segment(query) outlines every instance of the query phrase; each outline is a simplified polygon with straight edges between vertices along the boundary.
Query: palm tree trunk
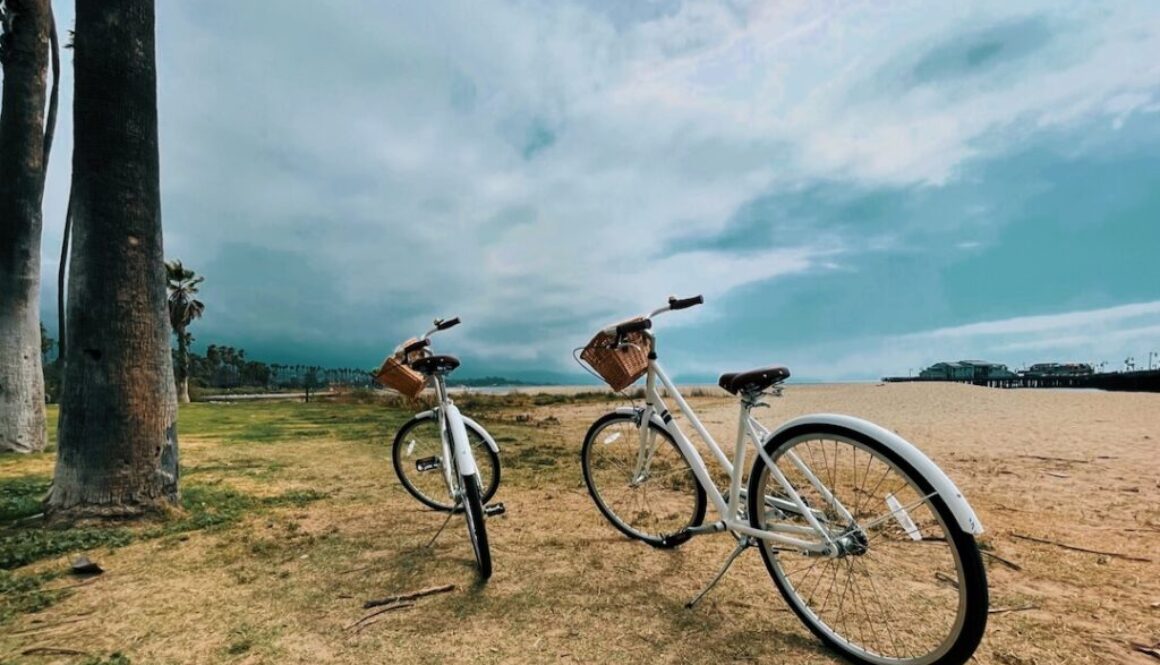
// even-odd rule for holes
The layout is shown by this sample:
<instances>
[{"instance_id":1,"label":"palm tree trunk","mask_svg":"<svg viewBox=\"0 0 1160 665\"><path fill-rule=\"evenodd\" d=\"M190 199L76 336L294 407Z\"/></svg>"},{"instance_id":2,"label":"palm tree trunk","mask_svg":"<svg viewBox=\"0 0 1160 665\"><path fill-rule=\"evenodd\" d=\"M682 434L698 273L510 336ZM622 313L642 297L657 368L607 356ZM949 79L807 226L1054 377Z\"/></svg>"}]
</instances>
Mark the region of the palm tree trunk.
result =
<instances>
[{"instance_id":1,"label":"palm tree trunk","mask_svg":"<svg viewBox=\"0 0 1160 665\"><path fill-rule=\"evenodd\" d=\"M189 372L188 345L189 339L184 329L177 329L176 334L178 344L177 355L177 365L176 378L177 394L179 403L186 404L190 403L188 386Z\"/></svg>"},{"instance_id":2,"label":"palm tree trunk","mask_svg":"<svg viewBox=\"0 0 1160 665\"><path fill-rule=\"evenodd\" d=\"M46 510L55 516L134 515L156 511L178 501L177 407L171 360L160 210L156 90L154 7L153 0L77 0L76 7L72 242L67 309L67 354L61 406L58 460Z\"/></svg>"},{"instance_id":3,"label":"palm tree trunk","mask_svg":"<svg viewBox=\"0 0 1160 665\"><path fill-rule=\"evenodd\" d=\"M51 17L48 0L9 0L7 26L0 41L3 76L2 100L0 104L0 295L0 451L34 452L47 446L39 318L40 251L45 160L44 127Z\"/></svg>"}]
</instances>

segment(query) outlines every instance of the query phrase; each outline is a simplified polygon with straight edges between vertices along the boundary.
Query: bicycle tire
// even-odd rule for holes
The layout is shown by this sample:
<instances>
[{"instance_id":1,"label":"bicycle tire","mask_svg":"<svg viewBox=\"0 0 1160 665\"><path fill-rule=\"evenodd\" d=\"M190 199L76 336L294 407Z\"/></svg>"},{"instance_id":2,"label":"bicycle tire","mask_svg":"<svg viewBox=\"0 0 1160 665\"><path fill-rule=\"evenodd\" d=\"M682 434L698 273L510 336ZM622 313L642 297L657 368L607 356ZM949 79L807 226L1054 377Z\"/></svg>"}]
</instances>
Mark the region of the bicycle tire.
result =
<instances>
[{"instance_id":1,"label":"bicycle tire","mask_svg":"<svg viewBox=\"0 0 1160 665\"><path fill-rule=\"evenodd\" d=\"M849 525L839 526L853 550L836 558L816 556L814 564L799 564L793 580L781 558L781 551L764 541L759 548L768 573L794 613L820 640L852 662L861 664L960 665L971 658L984 634L988 615L988 592L985 571L975 538L961 528L945 501L935 493L931 483L887 445L866 434L835 425L807 424L781 433L764 444L765 451L783 474L793 468L792 461L783 468L779 461L789 451L819 440L823 457L827 453L826 440L835 442L832 457L837 468L843 452L838 443L849 443L853 483L858 483L859 451L868 455L860 491L850 491L856 522L863 505L877 516L882 510L873 497L892 467L904 484L886 496L908 489L918 498L903 510L897 498L885 500L887 507L877 520L864 520L873 530L870 536L859 526L864 543L852 540L854 529ZM889 655L884 651L909 649L915 643L896 637L891 621L899 608L914 610L921 605L925 609L914 628L932 633L930 650L923 652L923 638L918 638L919 650L912 656ZM765 484L771 475L760 455L752 465L748 488L748 508L751 527L766 530L768 521ZM869 622L854 635L846 619L824 617L843 564L827 562L845 562L847 576L837 611L849 597L856 613L859 602ZM879 566L880 549L921 554L882 569L885 574L896 573L899 579L878 585L872 580L871 566ZM941 557L942 565L953 561L955 577L933 575L915 574L910 561L938 566L940 542L946 544L947 553ZM813 601L827 575L825 567L819 572L808 599L804 598L815 568L823 562L835 569L834 578L820 610ZM957 594L955 613L946 637L939 638L950 601L950 588ZM864 491L878 474L869 472L875 458L888 467L871 492ZM851 479L850 473L839 470L829 473L830 491ZM910 594L918 599L915 603L882 601L882 589L897 595ZM944 534L943 539L923 534L924 529L933 529L936 524ZM816 514L828 515L822 503L807 503ZM807 450L816 463L815 448L801 448L797 458L803 461ZM795 517L782 513L774 519L798 519L804 524L804 516ZM806 483L801 483L800 493L816 491ZM907 509L924 516L917 523ZM947 599L942 608L934 606L937 599ZM822 484L824 475L811 468ZM889 640L883 640L878 630L888 633Z\"/></svg>"},{"instance_id":2,"label":"bicycle tire","mask_svg":"<svg viewBox=\"0 0 1160 665\"><path fill-rule=\"evenodd\" d=\"M486 518L483 508L484 504L481 497L479 481L477 474L460 475L461 486L463 494L464 513L468 531L476 559L479 573L482 580L488 580L492 574L492 564L486 526Z\"/></svg>"},{"instance_id":3,"label":"bicycle tire","mask_svg":"<svg viewBox=\"0 0 1160 665\"><path fill-rule=\"evenodd\" d=\"M667 499L675 508L671 513L675 518L666 521L663 531L657 529L647 530L632 524L650 520L653 511L648 504L647 490L634 491L644 485L634 486L626 482L632 489L630 503L644 502L643 510L638 510L635 517L630 518L608 504L605 494L611 494L613 479L603 480L604 474L595 474L593 459L598 447L603 451L613 444L624 440L624 455L635 456L639 446L633 433L639 431L636 416L613 412L604 415L593 423L586 435L581 451L582 472L588 492L602 514L613 526L626 535L658 548L671 548L685 542L688 538L668 538L684 529L702 524L706 508L706 494L672 436L665 430L650 422L650 431L661 437L673 449L666 456L666 464L674 465L667 476L676 484ZM619 433L604 436L600 444L596 443L598 437L615 423L627 426ZM676 495L691 494L691 502L688 506ZM601 482L597 483L597 475L603 476ZM631 482L631 471L625 480ZM599 484L605 484L603 491Z\"/></svg>"},{"instance_id":4,"label":"bicycle tire","mask_svg":"<svg viewBox=\"0 0 1160 665\"><path fill-rule=\"evenodd\" d=\"M445 482L438 483L422 481L410 475L418 473L414 466L415 459L424 456L442 457L442 447L439 435L439 421L437 412L415 415L399 429L392 443L392 462L395 473L406 491L414 498L432 509L444 512L459 512L463 508L454 504ZM494 497L500 483L501 471L499 456L487 443L482 429L465 421L474 456L480 469L480 477L489 479L482 486L483 492L482 500L485 505ZM434 424L434 430L422 435L409 437L418 427ZM413 450L408 451L416 441L425 448L416 455ZM432 478L443 478L440 472Z\"/></svg>"}]
</instances>

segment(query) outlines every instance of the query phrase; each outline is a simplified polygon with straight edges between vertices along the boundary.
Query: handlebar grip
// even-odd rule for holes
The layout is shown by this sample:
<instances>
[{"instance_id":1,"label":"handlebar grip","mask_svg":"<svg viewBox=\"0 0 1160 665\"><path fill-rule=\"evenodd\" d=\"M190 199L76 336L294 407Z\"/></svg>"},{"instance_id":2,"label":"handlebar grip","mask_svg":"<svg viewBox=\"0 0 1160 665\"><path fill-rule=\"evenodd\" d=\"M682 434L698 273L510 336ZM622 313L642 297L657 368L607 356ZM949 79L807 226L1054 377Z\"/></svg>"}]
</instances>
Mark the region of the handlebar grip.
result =
<instances>
[{"instance_id":1,"label":"handlebar grip","mask_svg":"<svg viewBox=\"0 0 1160 665\"><path fill-rule=\"evenodd\" d=\"M418 340L404 347L403 352L408 355L424 348L430 345L430 341L427 339L421 339L423 340Z\"/></svg>"},{"instance_id":2,"label":"handlebar grip","mask_svg":"<svg viewBox=\"0 0 1160 665\"><path fill-rule=\"evenodd\" d=\"M459 317L455 317L447 320L441 320L436 324L437 330L443 331L453 327L457 325L461 322Z\"/></svg>"},{"instance_id":3,"label":"handlebar grip","mask_svg":"<svg viewBox=\"0 0 1160 665\"><path fill-rule=\"evenodd\" d=\"M690 298L679 299L674 296L670 297L668 302L671 310L678 310L688 308L705 303L702 295L698 295Z\"/></svg>"},{"instance_id":4,"label":"handlebar grip","mask_svg":"<svg viewBox=\"0 0 1160 665\"><path fill-rule=\"evenodd\" d=\"M631 321L617 325L616 332L618 338L630 333L643 331L651 328L652 324L651 319L644 319L636 321Z\"/></svg>"}]
</instances>

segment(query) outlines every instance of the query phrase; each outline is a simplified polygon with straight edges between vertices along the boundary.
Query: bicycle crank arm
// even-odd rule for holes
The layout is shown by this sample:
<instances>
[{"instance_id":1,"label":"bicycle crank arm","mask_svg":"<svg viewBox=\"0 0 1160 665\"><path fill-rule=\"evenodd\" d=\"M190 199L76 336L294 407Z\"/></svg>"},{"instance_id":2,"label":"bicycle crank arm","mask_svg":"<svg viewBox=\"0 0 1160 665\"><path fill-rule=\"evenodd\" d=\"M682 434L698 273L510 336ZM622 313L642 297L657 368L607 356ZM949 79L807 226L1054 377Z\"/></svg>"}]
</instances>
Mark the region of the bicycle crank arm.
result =
<instances>
[{"instance_id":1,"label":"bicycle crank arm","mask_svg":"<svg viewBox=\"0 0 1160 665\"><path fill-rule=\"evenodd\" d=\"M723 521L719 521L709 524L686 528L672 534L669 534L662 537L662 546L667 547L674 547L688 541L694 536L709 533L718 533L724 531L726 527Z\"/></svg>"}]
</instances>

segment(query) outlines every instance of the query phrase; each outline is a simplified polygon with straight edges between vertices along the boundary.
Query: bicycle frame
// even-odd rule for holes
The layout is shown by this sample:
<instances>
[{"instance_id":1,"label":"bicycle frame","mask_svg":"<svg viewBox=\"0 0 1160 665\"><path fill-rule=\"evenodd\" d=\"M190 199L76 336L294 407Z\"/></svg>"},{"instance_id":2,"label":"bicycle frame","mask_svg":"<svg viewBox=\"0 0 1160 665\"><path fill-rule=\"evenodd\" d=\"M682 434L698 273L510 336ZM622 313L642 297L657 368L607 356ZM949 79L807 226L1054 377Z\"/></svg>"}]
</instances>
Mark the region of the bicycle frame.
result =
<instances>
[{"instance_id":1,"label":"bicycle frame","mask_svg":"<svg viewBox=\"0 0 1160 665\"><path fill-rule=\"evenodd\" d=\"M434 377L436 393L440 403L439 414L440 432L443 449L443 459L452 461L452 464L444 464L442 469L447 487L456 502L461 498L462 490L459 483L459 475L472 475L477 473L477 468L469 445L464 418L448 395L444 377L437 373Z\"/></svg>"},{"instance_id":2,"label":"bicycle frame","mask_svg":"<svg viewBox=\"0 0 1160 665\"><path fill-rule=\"evenodd\" d=\"M674 439L722 520L718 524L690 529L693 534L726 530L811 554L836 556L839 552L830 531L822 527L819 512L808 507L761 445L770 432L750 415L751 409L759 404L755 397L746 396L742 398L733 458L730 460L690 407L656 359L654 338L648 334L653 350L649 359L645 390L646 405L641 416L640 447L634 478L642 480L647 473L656 445L648 440L649 425L658 415L663 427ZM800 514L810 526L777 523L766 530L753 528L744 517L742 474L738 470L746 462L746 438L751 440L773 477L791 500L773 499L776 507ZM668 391L682 413L719 463L723 466L731 479L727 497L719 490L695 445L683 432L666 407L657 381ZM790 461L848 524L854 524L854 518L793 451L786 454ZM794 536L819 535L820 543L803 540Z\"/></svg>"}]
</instances>

